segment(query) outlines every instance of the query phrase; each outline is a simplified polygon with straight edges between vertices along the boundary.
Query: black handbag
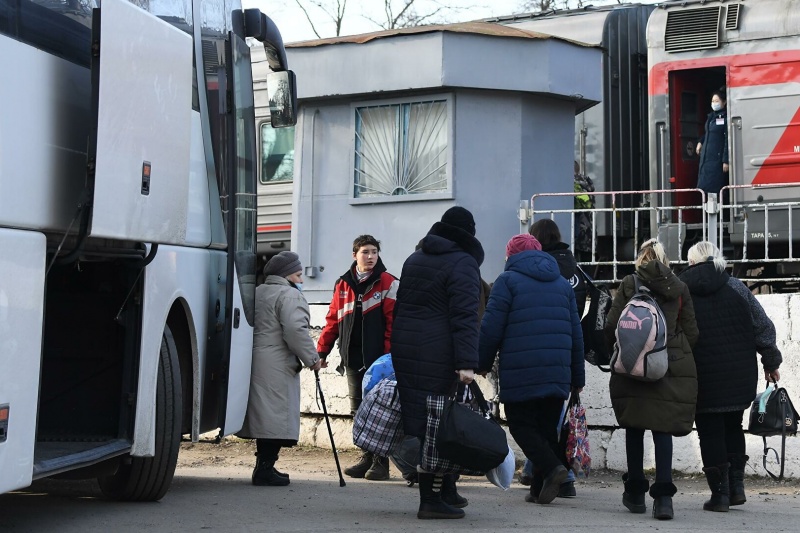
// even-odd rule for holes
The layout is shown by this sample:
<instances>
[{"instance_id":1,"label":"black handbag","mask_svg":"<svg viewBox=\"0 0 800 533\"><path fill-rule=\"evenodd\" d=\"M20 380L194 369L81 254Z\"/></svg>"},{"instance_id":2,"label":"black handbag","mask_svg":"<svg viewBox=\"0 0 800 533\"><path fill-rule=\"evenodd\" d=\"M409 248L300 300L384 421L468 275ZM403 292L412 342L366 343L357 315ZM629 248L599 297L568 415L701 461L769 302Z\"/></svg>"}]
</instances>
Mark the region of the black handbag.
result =
<instances>
[{"instance_id":1,"label":"black handbag","mask_svg":"<svg viewBox=\"0 0 800 533\"><path fill-rule=\"evenodd\" d=\"M444 457L465 468L476 471L487 472L501 464L508 454L509 448L505 432L488 410L488 406L479 387L474 382L469 385L469 389L478 404L480 411L474 411L468 406L461 403L452 395L446 400L436 439L436 448Z\"/></svg>"},{"instance_id":2,"label":"black handbag","mask_svg":"<svg viewBox=\"0 0 800 533\"><path fill-rule=\"evenodd\" d=\"M757 395L751 407L748 430L751 434L763 436L764 450L762 461L765 471L775 480L783 479L785 462L785 440L787 435L796 435L798 428L798 414L793 405L786 389L777 387L777 381L771 389L767 381L767 388L761 393ZM771 450L780 466L780 472L778 477L767 468L767 458ZM766 437L781 435L781 452L779 457L776 449L768 447Z\"/></svg>"},{"instance_id":3,"label":"black handbag","mask_svg":"<svg viewBox=\"0 0 800 533\"><path fill-rule=\"evenodd\" d=\"M590 302L589 309L581 320L581 324L584 342L584 352L585 360L605 372L610 372L610 366L611 354L608 349L605 336L606 319L612 304L612 298L609 291L605 286L595 284L593 279L578 265L578 274L584 278Z\"/></svg>"}]
</instances>

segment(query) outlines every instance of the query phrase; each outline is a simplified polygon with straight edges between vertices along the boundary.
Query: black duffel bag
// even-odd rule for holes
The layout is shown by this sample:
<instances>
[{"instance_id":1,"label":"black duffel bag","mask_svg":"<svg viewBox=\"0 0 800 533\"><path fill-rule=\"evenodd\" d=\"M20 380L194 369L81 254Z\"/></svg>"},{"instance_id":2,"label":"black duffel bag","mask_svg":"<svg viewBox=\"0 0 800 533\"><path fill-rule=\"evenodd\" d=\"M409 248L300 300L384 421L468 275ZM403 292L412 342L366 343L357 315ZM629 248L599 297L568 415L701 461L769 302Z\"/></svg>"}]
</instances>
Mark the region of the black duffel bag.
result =
<instances>
[{"instance_id":1,"label":"black duffel bag","mask_svg":"<svg viewBox=\"0 0 800 533\"><path fill-rule=\"evenodd\" d=\"M452 395L445 402L436 439L436 448L447 459L469 470L488 472L502 463L508 454L509 448L505 432L488 410L488 405L478 385L474 381L468 386L481 411L475 411L468 406L461 403Z\"/></svg>"}]
</instances>

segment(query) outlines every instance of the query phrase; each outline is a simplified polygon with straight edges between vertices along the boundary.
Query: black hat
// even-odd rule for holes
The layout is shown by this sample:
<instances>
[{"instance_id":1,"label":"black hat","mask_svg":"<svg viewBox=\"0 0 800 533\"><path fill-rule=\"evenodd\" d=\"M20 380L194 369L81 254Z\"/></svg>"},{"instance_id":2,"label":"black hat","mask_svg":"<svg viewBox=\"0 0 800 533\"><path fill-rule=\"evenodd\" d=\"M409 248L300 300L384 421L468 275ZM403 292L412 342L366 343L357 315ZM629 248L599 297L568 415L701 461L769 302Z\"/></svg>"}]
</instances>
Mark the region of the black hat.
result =
<instances>
[{"instance_id":1,"label":"black hat","mask_svg":"<svg viewBox=\"0 0 800 533\"><path fill-rule=\"evenodd\" d=\"M275 275L285 277L302 271L302 267L298 254L290 251L282 251L270 259L264 268L264 276Z\"/></svg>"},{"instance_id":2,"label":"black hat","mask_svg":"<svg viewBox=\"0 0 800 533\"><path fill-rule=\"evenodd\" d=\"M475 223L473 216L470 211L462 207L456 206L447 210L443 215L441 219L442 223L457 227L469 233L470 235L475 236L476 232Z\"/></svg>"}]
</instances>

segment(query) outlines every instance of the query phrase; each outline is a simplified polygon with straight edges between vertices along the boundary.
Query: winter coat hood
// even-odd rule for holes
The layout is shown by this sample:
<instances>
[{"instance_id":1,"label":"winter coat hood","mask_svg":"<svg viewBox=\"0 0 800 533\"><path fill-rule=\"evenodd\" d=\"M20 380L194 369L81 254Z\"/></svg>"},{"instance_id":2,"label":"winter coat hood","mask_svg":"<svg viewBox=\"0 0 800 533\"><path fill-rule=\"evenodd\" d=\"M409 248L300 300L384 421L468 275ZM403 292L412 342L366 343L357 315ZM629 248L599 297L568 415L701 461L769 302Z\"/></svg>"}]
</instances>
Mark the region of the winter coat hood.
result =
<instances>
[{"instance_id":1,"label":"winter coat hood","mask_svg":"<svg viewBox=\"0 0 800 533\"><path fill-rule=\"evenodd\" d=\"M636 269L636 273L645 285L653 292L657 294L667 301L676 300L681 296L684 286L670 268L659 261L651 261L640 266Z\"/></svg>"},{"instance_id":2,"label":"winter coat hood","mask_svg":"<svg viewBox=\"0 0 800 533\"><path fill-rule=\"evenodd\" d=\"M561 277L559 266L554 257L545 252L531 250L515 254L506 260L505 270L520 273L537 280L542 281L551 281Z\"/></svg>"},{"instance_id":3,"label":"winter coat hood","mask_svg":"<svg viewBox=\"0 0 800 533\"><path fill-rule=\"evenodd\" d=\"M707 261L689 267L685 271L681 273L680 279L688 286L692 295L700 295L704 296L713 294L717 292L728 283L730 276L726 271L718 271L713 261Z\"/></svg>"},{"instance_id":4,"label":"winter coat hood","mask_svg":"<svg viewBox=\"0 0 800 533\"><path fill-rule=\"evenodd\" d=\"M427 235L421 240L421 248L424 253L434 255L439 255L459 251L464 251L473 257L480 267L484 259L484 251L479 241L467 232L459 228L440 222L436 222L431 228Z\"/></svg>"},{"instance_id":5,"label":"winter coat hood","mask_svg":"<svg viewBox=\"0 0 800 533\"><path fill-rule=\"evenodd\" d=\"M574 255L567 244L562 242L559 242L542 248L542 251L546 252L554 257L558 264L562 277L569 280L574 276L577 270L577 262Z\"/></svg>"}]
</instances>

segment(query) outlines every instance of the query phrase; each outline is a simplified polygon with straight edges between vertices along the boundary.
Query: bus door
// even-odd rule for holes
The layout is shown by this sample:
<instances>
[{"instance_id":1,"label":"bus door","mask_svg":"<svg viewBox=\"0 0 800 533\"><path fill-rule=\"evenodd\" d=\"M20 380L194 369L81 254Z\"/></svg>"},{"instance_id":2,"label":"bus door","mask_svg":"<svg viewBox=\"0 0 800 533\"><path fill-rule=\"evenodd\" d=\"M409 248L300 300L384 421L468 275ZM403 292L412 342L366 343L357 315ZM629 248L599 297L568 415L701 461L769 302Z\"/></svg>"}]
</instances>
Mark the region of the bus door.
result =
<instances>
[{"instance_id":1,"label":"bus door","mask_svg":"<svg viewBox=\"0 0 800 533\"><path fill-rule=\"evenodd\" d=\"M8 251L0 258L0 280L13 280L13 282L0 283L0 493L29 486L32 480L33 471L42 346L46 252L46 240L44 235L37 232L6 229L0 229L0 250Z\"/></svg>"},{"instance_id":2,"label":"bus door","mask_svg":"<svg viewBox=\"0 0 800 533\"><path fill-rule=\"evenodd\" d=\"M257 175L255 119L253 100L253 87L249 47L244 40L230 31L228 45L228 78L231 82L231 88L233 108L228 113L231 134L229 138L228 180L229 202L227 232L229 246L227 286L227 300L230 304L230 313L226 315L226 352L223 356L222 368L227 370L227 379L222 379L220 394L219 425L224 435L233 433L242 428L248 400L252 354L256 276L256 183Z\"/></svg>"},{"instance_id":3,"label":"bus door","mask_svg":"<svg viewBox=\"0 0 800 533\"><path fill-rule=\"evenodd\" d=\"M89 145L89 179L92 209L89 235L99 237L162 244L184 244L186 239L188 206L192 87L192 37L125 0L103 0L99 25L95 23L93 41L101 43L92 58L93 107L96 114L96 129Z\"/></svg>"}]
</instances>

